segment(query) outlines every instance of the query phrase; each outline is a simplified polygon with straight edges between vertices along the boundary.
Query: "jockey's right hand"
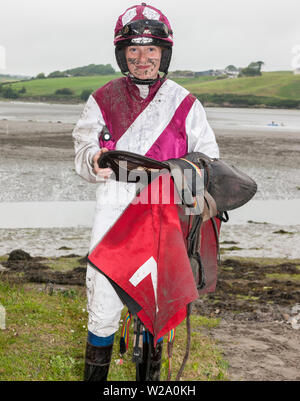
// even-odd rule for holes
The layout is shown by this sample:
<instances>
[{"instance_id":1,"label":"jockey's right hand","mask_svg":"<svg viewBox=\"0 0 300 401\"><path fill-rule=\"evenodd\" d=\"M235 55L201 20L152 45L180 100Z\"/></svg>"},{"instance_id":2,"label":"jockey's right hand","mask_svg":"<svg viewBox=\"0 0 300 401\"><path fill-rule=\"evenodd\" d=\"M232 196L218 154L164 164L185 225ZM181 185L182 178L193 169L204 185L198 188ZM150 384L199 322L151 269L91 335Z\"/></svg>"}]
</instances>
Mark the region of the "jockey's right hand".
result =
<instances>
[{"instance_id":1,"label":"jockey's right hand","mask_svg":"<svg viewBox=\"0 0 300 401\"><path fill-rule=\"evenodd\" d=\"M93 163L93 172L98 176L105 179L109 178L113 171L109 168L99 168L98 163L98 161L102 154L108 151L110 151L106 148L101 148L93 157L92 159Z\"/></svg>"}]
</instances>

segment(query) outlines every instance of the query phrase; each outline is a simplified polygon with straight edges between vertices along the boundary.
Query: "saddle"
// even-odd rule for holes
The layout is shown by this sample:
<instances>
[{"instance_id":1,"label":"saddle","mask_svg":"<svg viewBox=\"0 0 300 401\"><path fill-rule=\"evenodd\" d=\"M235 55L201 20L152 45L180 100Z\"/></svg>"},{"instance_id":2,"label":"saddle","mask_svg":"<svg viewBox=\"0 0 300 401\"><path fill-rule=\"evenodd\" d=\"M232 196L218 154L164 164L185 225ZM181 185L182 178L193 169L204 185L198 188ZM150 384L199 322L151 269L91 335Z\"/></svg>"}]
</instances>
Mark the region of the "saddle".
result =
<instances>
[{"instance_id":1,"label":"saddle","mask_svg":"<svg viewBox=\"0 0 300 401\"><path fill-rule=\"evenodd\" d=\"M219 159L211 158L200 152L195 152L189 153L182 158L172 159L162 162L130 152L122 151L110 151L102 154L98 162L99 168L111 168L115 174L116 180L135 183L140 182L147 186L154 179L161 174L163 170L170 173L184 205L191 208L195 205L195 197L203 196L208 197L211 204L215 203L215 212L220 213L238 208L245 204L255 195L257 188L256 182L246 174L237 168Z\"/></svg>"},{"instance_id":2,"label":"saddle","mask_svg":"<svg viewBox=\"0 0 300 401\"><path fill-rule=\"evenodd\" d=\"M198 290L202 289L206 286L205 269L202 264L200 255L201 227L205 221L211 220L216 237L217 251L219 256L219 234L217 225L214 219L216 217L223 221L228 221L228 211L238 208L246 203L255 195L257 188L255 181L242 171L220 159L211 158L200 152L189 153L182 158L172 159L162 162L130 152L122 151L110 151L102 154L98 161L99 168L112 168L116 180L125 182L138 183L144 187L163 173L170 173L181 201L181 206L184 210L185 214L190 216L189 228L186 240L187 251L194 277Z\"/></svg>"}]
</instances>

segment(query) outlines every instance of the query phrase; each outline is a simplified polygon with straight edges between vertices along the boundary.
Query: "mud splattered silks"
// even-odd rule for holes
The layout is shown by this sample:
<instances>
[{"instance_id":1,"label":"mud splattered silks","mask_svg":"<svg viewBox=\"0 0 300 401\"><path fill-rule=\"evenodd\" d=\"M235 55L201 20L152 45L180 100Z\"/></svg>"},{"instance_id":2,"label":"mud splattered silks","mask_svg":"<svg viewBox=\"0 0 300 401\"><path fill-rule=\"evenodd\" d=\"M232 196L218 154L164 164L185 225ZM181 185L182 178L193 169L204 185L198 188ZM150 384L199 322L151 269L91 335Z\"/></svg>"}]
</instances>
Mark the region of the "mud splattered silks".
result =
<instances>
[{"instance_id":1,"label":"mud splattered silks","mask_svg":"<svg viewBox=\"0 0 300 401\"><path fill-rule=\"evenodd\" d=\"M214 134L207 121L205 112L200 102L185 89L168 79L163 82L159 81L154 85L149 87L149 92L146 98L141 97L138 87L131 82L130 78L120 78L110 82L93 93L88 100L81 116L73 132L75 148L75 167L78 174L89 182L98 183L96 210L90 245L91 250L96 246L121 215L129 204L135 197L135 184L119 182L109 179L102 181L93 172L91 163L93 155L102 147L119 150L124 150L148 156L161 161L171 158L178 158L191 151L200 151L212 157L218 157L219 153ZM107 278L88 265L87 274L87 287L89 320L88 327L90 331L99 336L109 336L118 330L119 319L123 305ZM105 124L111 135L110 141L103 141L101 133Z\"/></svg>"}]
</instances>

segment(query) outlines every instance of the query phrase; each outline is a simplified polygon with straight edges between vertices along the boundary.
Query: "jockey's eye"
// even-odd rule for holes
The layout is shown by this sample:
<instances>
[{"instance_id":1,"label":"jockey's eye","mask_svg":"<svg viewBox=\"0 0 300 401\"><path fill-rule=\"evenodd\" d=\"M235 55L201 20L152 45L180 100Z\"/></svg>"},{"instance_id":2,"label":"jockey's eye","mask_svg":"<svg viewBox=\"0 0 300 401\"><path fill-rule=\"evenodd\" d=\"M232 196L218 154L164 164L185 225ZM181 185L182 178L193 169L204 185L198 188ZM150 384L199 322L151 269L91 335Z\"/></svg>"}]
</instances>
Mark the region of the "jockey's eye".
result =
<instances>
[{"instance_id":1,"label":"jockey's eye","mask_svg":"<svg viewBox=\"0 0 300 401\"><path fill-rule=\"evenodd\" d=\"M135 53L139 50L138 49L134 47L131 47L128 49L130 53Z\"/></svg>"}]
</instances>

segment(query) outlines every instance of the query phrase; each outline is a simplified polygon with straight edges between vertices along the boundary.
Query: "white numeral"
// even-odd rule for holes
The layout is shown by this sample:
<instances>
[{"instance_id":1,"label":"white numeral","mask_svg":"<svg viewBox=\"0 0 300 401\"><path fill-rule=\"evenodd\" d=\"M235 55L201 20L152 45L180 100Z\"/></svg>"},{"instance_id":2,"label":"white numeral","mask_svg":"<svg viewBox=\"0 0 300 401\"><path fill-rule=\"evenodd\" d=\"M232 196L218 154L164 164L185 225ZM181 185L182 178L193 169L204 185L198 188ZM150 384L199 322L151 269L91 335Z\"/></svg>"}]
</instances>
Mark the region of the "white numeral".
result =
<instances>
[{"instance_id":1,"label":"white numeral","mask_svg":"<svg viewBox=\"0 0 300 401\"><path fill-rule=\"evenodd\" d=\"M157 297L157 263L154 258L155 257L150 257L132 276L129 280L131 284L135 286L135 287L142 281L150 274L154 291L156 307L156 313L158 312Z\"/></svg>"}]
</instances>

